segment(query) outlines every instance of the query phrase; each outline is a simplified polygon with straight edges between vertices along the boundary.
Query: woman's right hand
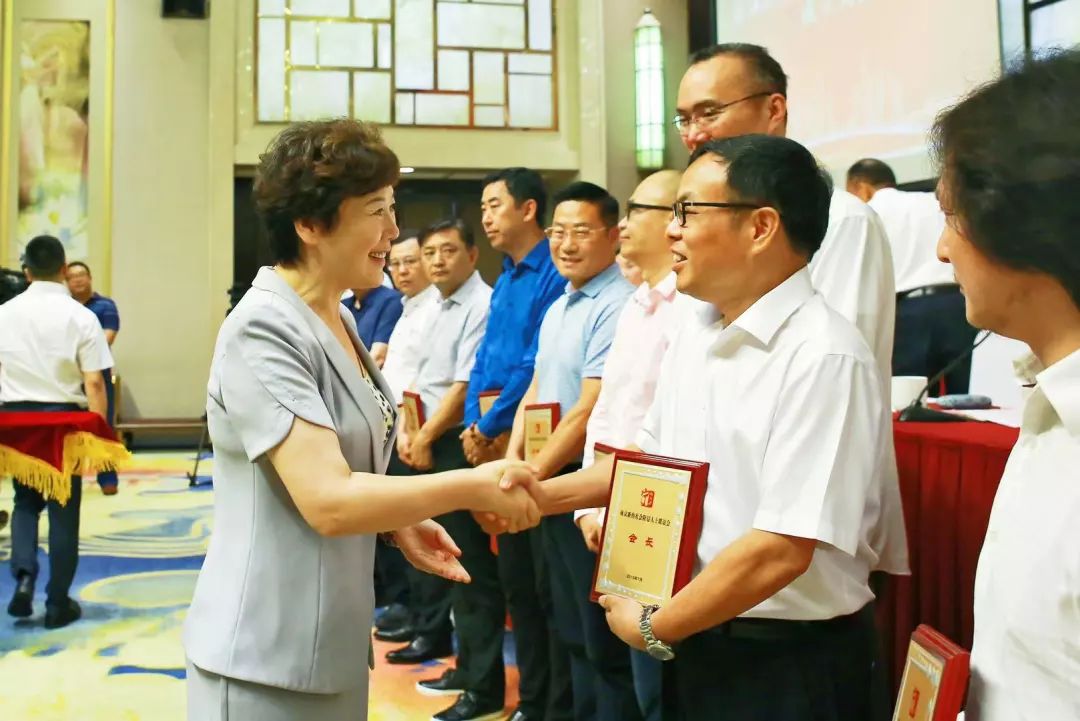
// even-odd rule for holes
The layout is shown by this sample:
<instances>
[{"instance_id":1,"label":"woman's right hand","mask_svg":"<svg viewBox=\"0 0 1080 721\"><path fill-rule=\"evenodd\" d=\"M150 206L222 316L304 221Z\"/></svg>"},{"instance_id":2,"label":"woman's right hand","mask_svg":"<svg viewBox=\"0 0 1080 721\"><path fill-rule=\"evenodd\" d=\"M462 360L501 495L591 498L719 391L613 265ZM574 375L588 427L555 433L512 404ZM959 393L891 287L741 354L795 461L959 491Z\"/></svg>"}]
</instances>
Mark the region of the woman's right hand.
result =
<instances>
[{"instance_id":1,"label":"woman's right hand","mask_svg":"<svg viewBox=\"0 0 1080 721\"><path fill-rule=\"evenodd\" d=\"M534 470L527 464L520 462L494 461L477 467L475 471L483 480L480 502L473 510L485 512L498 518L498 527L504 532L516 533L539 525L542 513L532 493L539 492ZM502 488L502 482L508 471L517 479L512 488Z\"/></svg>"}]
</instances>

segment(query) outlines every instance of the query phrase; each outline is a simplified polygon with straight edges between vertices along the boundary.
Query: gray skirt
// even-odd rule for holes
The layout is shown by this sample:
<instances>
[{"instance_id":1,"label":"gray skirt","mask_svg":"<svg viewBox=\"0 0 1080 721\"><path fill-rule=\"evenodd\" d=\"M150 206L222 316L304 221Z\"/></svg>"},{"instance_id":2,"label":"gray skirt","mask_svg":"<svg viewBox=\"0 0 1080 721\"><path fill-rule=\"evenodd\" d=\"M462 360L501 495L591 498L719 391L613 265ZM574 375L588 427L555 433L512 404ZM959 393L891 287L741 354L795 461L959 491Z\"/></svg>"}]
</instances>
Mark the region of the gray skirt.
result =
<instances>
[{"instance_id":1,"label":"gray skirt","mask_svg":"<svg viewBox=\"0 0 1080 721\"><path fill-rule=\"evenodd\" d=\"M225 677L200 669L187 661L187 721L346 721L367 721L368 688L365 684L339 694L318 694L301 692Z\"/></svg>"}]
</instances>

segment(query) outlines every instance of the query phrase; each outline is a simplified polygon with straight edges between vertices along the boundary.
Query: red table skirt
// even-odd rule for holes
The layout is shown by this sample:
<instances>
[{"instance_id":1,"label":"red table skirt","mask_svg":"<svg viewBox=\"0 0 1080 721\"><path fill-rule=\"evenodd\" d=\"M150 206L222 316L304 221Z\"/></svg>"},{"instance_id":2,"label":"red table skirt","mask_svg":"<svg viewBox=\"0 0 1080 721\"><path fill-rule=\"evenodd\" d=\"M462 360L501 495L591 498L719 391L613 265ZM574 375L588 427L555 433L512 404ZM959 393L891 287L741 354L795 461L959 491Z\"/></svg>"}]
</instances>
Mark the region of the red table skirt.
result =
<instances>
[{"instance_id":1,"label":"red table skirt","mask_svg":"<svg viewBox=\"0 0 1080 721\"><path fill-rule=\"evenodd\" d=\"M965 648L970 649L973 635L973 596L976 567L995 494L1010 452L1018 437L1019 430L989 423L895 423L894 432L901 493L910 551L911 577L890 578L890 587L878 603L886 661L890 663L896 690L912 633L920 622L930 625Z\"/></svg>"},{"instance_id":2,"label":"red table skirt","mask_svg":"<svg viewBox=\"0 0 1080 721\"><path fill-rule=\"evenodd\" d=\"M37 490L48 499L56 499L62 506L70 497L71 489L70 480L72 475L115 469L117 465L129 459L130 455L124 446L117 441L112 430L101 416L87 411L57 412L0 412L0 476L10 475L16 477L20 482Z\"/></svg>"}]
</instances>

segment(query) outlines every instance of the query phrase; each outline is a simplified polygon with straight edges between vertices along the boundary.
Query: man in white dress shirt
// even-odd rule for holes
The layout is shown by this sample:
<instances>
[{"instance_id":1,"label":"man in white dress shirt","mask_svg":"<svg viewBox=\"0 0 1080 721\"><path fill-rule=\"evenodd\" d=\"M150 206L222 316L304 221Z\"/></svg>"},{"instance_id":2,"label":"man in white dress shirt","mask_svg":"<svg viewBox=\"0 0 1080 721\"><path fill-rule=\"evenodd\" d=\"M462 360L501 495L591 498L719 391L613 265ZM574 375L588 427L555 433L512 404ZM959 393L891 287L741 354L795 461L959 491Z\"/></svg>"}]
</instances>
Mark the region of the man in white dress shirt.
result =
<instances>
[{"instance_id":1,"label":"man in white dress shirt","mask_svg":"<svg viewBox=\"0 0 1080 721\"><path fill-rule=\"evenodd\" d=\"M382 372L394 395L394 402L400 404L402 400L402 394L412 383L427 347L424 336L424 330L438 309L439 290L430 282L422 265L418 240L414 237L395 241L391 248L388 266L396 287L402 294L403 311L390 337Z\"/></svg>"},{"instance_id":2,"label":"man in white dress shirt","mask_svg":"<svg viewBox=\"0 0 1080 721\"><path fill-rule=\"evenodd\" d=\"M878 362L883 397L889 398L895 314L895 293L893 263L886 234L879 218L865 203L843 190L832 191L828 229L820 250L808 265L812 282L830 306L857 326ZM678 93L675 122L685 145L692 151L708 140L753 133L784 136L788 125L787 78L780 64L761 46L749 44L722 44L703 49L691 56L691 64L681 81ZM882 488L884 510L880 527L875 530L872 544L879 557L874 566L875 570L901 575L909 573L907 546L891 432L883 441L887 445Z\"/></svg>"},{"instance_id":3,"label":"man in white dress shirt","mask_svg":"<svg viewBox=\"0 0 1080 721\"><path fill-rule=\"evenodd\" d=\"M114 365L104 332L93 312L71 297L64 283L67 266L62 242L52 236L38 236L26 245L24 264L30 285L25 292L0 306L0 411L69 411L87 408L106 419L107 402L102 370ZM81 476L71 476L72 492L66 506L44 498L41 493L15 479L11 537L11 572L17 583L7 610L14 617L31 617L35 582L38 574L38 522L42 511L48 508L50 577L47 589L45 627L58 628L79 619L82 610L68 594L78 563L79 518L81 499Z\"/></svg>"},{"instance_id":4,"label":"man in white dress shirt","mask_svg":"<svg viewBox=\"0 0 1080 721\"><path fill-rule=\"evenodd\" d=\"M997 491L976 574L971 679L966 712L968 721L1069 721L1080 718L1080 506L1080 246L1076 238L1080 212L1080 52L1074 51L1031 63L978 90L939 119L932 135L942 170L938 194L948 221L939 243L939 257L951 263L966 299L967 318L974 326L1028 343L1043 368L1025 407L1020 435Z\"/></svg>"},{"instance_id":5,"label":"man in white dress shirt","mask_svg":"<svg viewBox=\"0 0 1080 721\"><path fill-rule=\"evenodd\" d=\"M612 630L628 644L675 664L664 680L665 716L680 721L703 718L843 721L884 719L889 701L883 697L869 574L878 557L870 543L879 519L888 412L881 393L876 361L857 329L814 291L807 265L822 244L828 222L829 182L808 150L788 139L755 134L705 143L694 154L681 182L669 232L678 289L704 302L678 331L662 363L655 399L636 441L644 452L710 463L694 580L659 609L612 596L601 597ZM605 499L611 466L609 459L577 473L539 483L508 476L503 483L526 482L546 515Z\"/></svg>"},{"instance_id":6,"label":"man in white dress shirt","mask_svg":"<svg viewBox=\"0 0 1080 721\"><path fill-rule=\"evenodd\" d=\"M868 204L879 216L885 228L891 248L895 271L897 304L892 370L895 376L933 376L970 348L978 332L966 322L963 299L950 266L938 260L936 247L946 221L934 193L897 190L894 171L881 160L866 157L852 165L847 174L847 190ZM967 393L970 380L972 359L969 355L945 375L946 393Z\"/></svg>"},{"instance_id":7,"label":"man in white dress shirt","mask_svg":"<svg viewBox=\"0 0 1080 721\"><path fill-rule=\"evenodd\" d=\"M418 240L415 236L396 239L391 246L388 267L396 287L402 294L402 312L388 341L382 373L393 395L392 402L400 405L403 393L413 381L427 347L423 334L438 308L439 291L430 282L422 266ZM376 549L376 576L379 602L388 606L376 621L376 639L392 642L410 642L415 634L414 620L424 614L422 598L413 599L409 581L415 577L422 587L428 581L406 561L398 549L390 547L380 537ZM404 465L395 450L388 467L388 475L410 475L412 470ZM440 598L434 612L448 618L449 604L445 598Z\"/></svg>"}]
</instances>

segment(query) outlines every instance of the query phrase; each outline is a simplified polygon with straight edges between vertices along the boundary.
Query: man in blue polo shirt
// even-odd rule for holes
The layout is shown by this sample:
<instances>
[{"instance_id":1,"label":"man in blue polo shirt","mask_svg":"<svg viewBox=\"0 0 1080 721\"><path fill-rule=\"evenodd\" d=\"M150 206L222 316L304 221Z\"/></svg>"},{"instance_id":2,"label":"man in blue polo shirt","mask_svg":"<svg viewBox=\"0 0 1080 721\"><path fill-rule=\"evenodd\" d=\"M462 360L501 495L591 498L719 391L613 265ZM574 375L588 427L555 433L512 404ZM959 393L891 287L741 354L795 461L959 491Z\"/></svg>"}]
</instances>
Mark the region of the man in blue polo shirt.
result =
<instances>
[{"instance_id":1,"label":"man in blue polo shirt","mask_svg":"<svg viewBox=\"0 0 1080 721\"><path fill-rule=\"evenodd\" d=\"M599 395L604 364L615 334L618 317L635 288L623 278L617 263L619 204L605 189L588 182L575 182L556 194L553 223L547 232L555 265L566 280L563 295L550 307L541 326L533 380L517 412L507 458L523 458L525 441L525 407L538 403L559 403L560 421L533 462L543 479L580 467L589 417ZM551 584L556 633L570 655L575 720L580 721L639 721L641 717L634 690L629 649L608 628L603 609L589 600L596 555L588 549L571 513L546 517L540 527Z\"/></svg>"},{"instance_id":2,"label":"man in blue polo shirt","mask_svg":"<svg viewBox=\"0 0 1080 721\"><path fill-rule=\"evenodd\" d=\"M468 386L462 442L466 457L473 465L504 457L516 409L532 378L540 323L550 304L561 295L564 282L553 264L544 231L546 188L537 171L518 167L498 171L484 179L481 204L483 228L492 246L504 254L503 269L494 286L486 334L478 350ZM554 721L572 718L568 664L551 660L553 634L549 633L550 596L541 558L539 529L499 538L498 579L512 620L519 671L519 705L509 720L543 719ZM483 629L478 619L471 630L476 645L499 652L503 642L505 613L491 612ZM474 574L474 582L463 589L470 594L492 593L492 584L479 582ZM430 691L459 685L453 675L427 684ZM503 598L475 598L477 607L500 609ZM481 392L499 394L485 414L480 411ZM471 551L479 553L485 544L472 544ZM487 539L478 525L474 535ZM489 564L477 564L477 568L490 568Z\"/></svg>"},{"instance_id":3,"label":"man in blue polo shirt","mask_svg":"<svg viewBox=\"0 0 1080 721\"><path fill-rule=\"evenodd\" d=\"M370 289L354 289L351 295L341 301L351 312L355 319L359 337L377 364L381 368L385 360L390 337L402 313L402 293L391 287L380 286Z\"/></svg>"},{"instance_id":4,"label":"man in blue polo shirt","mask_svg":"<svg viewBox=\"0 0 1080 721\"><path fill-rule=\"evenodd\" d=\"M69 291L74 299L80 302L95 314L103 330L110 350L120 329L120 318L116 304L112 299L96 293L92 286L92 275L88 265L80 261L69 262L66 278ZM113 368L102 370L105 383L107 402L107 421L112 425L116 423L115 394L112 380ZM97 481L104 495L115 495L118 490L118 478L115 470L98 472Z\"/></svg>"}]
</instances>

